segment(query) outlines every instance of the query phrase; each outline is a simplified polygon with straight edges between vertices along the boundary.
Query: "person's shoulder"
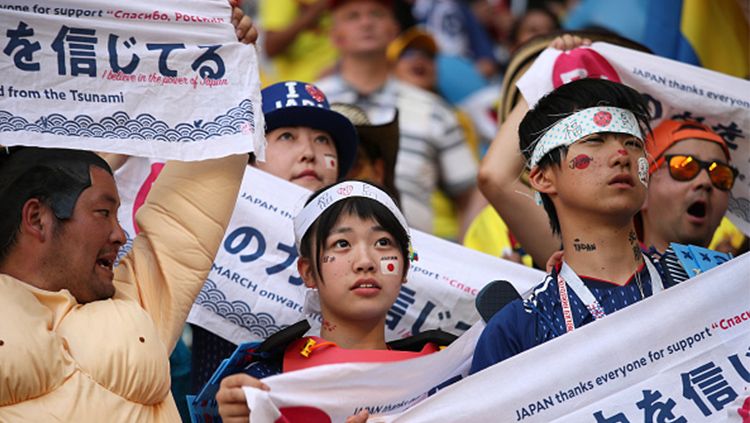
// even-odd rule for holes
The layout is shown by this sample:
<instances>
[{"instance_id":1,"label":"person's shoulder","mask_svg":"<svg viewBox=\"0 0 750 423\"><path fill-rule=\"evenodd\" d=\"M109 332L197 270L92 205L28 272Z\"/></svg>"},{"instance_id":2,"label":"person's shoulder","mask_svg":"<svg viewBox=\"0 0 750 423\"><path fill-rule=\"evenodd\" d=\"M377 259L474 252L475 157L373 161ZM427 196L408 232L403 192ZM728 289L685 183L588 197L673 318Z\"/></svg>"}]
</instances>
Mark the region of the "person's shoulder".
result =
<instances>
[{"instance_id":1,"label":"person's shoulder","mask_svg":"<svg viewBox=\"0 0 750 423\"><path fill-rule=\"evenodd\" d=\"M553 272L545 276L544 280L533 288L525 297L523 301L524 309L528 312L535 310L540 310L548 308L555 303L560 301L556 283L557 275L553 269Z\"/></svg>"},{"instance_id":2,"label":"person's shoulder","mask_svg":"<svg viewBox=\"0 0 750 423\"><path fill-rule=\"evenodd\" d=\"M388 342L388 345L392 350L418 352L424 349L427 344L433 344L439 347L446 347L456 340L457 336L439 329L434 329L421 332L419 334L410 336L406 338Z\"/></svg>"},{"instance_id":3,"label":"person's shoulder","mask_svg":"<svg viewBox=\"0 0 750 423\"><path fill-rule=\"evenodd\" d=\"M427 107L430 109L451 114L453 114L452 110L449 104L441 97L439 95L409 83L393 79L391 83L393 84L399 97L410 101L423 103Z\"/></svg>"},{"instance_id":4,"label":"person's shoulder","mask_svg":"<svg viewBox=\"0 0 750 423\"><path fill-rule=\"evenodd\" d=\"M320 89L328 98L333 94L347 89L347 85L341 76L341 74L337 72L324 77L314 82L314 85Z\"/></svg>"}]
</instances>

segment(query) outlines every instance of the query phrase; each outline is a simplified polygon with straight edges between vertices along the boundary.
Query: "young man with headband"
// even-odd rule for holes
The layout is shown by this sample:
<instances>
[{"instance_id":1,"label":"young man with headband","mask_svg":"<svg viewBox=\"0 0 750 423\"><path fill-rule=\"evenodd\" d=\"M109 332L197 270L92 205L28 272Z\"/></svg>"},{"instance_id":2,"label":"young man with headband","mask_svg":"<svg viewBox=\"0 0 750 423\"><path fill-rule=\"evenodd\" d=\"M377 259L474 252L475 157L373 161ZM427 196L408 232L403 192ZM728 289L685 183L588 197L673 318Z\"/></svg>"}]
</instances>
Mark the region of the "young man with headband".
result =
<instances>
[{"instance_id":1,"label":"young man with headband","mask_svg":"<svg viewBox=\"0 0 750 423\"><path fill-rule=\"evenodd\" d=\"M529 164L531 185L539 194L553 231L561 235L565 258L526 299L511 302L491 318L477 345L471 372L476 372L634 303L663 289L662 279L655 267L642 253L636 235L633 218L643 205L649 181L643 134L649 132L647 108L639 94L626 86L605 80L585 79L563 85L540 100L534 109L527 113L519 127L520 146Z\"/></svg>"}]
</instances>

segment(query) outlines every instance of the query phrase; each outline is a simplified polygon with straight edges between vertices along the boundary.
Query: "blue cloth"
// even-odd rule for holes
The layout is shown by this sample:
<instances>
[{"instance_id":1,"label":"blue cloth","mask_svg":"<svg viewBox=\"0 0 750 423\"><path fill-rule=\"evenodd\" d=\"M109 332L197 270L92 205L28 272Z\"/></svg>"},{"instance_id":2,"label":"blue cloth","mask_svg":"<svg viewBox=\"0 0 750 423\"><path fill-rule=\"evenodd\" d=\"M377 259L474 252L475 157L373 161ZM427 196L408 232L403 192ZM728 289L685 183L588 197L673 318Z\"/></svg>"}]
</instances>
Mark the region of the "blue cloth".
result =
<instances>
[{"instance_id":1,"label":"blue cloth","mask_svg":"<svg viewBox=\"0 0 750 423\"><path fill-rule=\"evenodd\" d=\"M606 0L582 0L576 7L569 12L562 26L567 30L580 30L595 27L605 28L634 41L643 43L648 19L647 10L650 4L661 4L662 0L649 2L645 0L638 0L625 2Z\"/></svg>"},{"instance_id":2,"label":"blue cloth","mask_svg":"<svg viewBox=\"0 0 750 423\"><path fill-rule=\"evenodd\" d=\"M438 54L436 58L437 80L437 90L450 104L455 105L488 85L487 80L480 74L471 61L460 56L453 56Z\"/></svg>"},{"instance_id":3,"label":"blue cloth","mask_svg":"<svg viewBox=\"0 0 750 423\"><path fill-rule=\"evenodd\" d=\"M471 369L472 374L566 333L557 281L557 271L553 270L542 283L536 286L527 300L515 300L503 308L491 318L479 339L475 351ZM634 277L624 285L619 286L609 282L585 277L580 277L608 315L641 300L641 294ZM578 328L593 321L593 316L571 288L567 289L575 327ZM652 296L652 287L648 270L644 267L639 273L645 297Z\"/></svg>"},{"instance_id":4,"label":"blue cloth","mask_svg":"<svg viewBox=\"0 0 750 423\"><path fill-rule=\"evenodd\" d=\"M230 356L238 346L196 325L191 325L193 332L191 373L190 371L191 388L190 392L197 395L220 365L222 360Z\"/></svg>"},{"instance_id":5,"label":"blue cloth","mask_svg":"<svg viewBox=\"0 0 750 423\"><path fill-rule=\"evenodd\" d=\"M645 28L643 43L657 55L678 60L685 63L702 66L698 56L693 48L682 32L682 14L683 0L662 0L648 4L648 24Z\"/></svg>"}]
</instances>

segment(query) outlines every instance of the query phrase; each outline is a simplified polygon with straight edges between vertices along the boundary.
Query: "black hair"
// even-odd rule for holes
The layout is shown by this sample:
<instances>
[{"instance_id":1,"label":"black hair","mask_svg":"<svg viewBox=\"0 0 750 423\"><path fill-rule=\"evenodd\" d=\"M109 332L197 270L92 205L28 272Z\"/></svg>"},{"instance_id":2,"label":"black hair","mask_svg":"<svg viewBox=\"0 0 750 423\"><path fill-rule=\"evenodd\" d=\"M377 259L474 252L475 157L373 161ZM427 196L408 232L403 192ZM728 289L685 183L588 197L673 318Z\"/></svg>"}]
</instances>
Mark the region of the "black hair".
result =
<instances>
[{"instance_id":1,"label":"black hair","mask_svg":"<svg viewBox=\"0 0 750 423\"><path fill-rule=\"evenodd\" d=\"M388 208L376 200L365 197L351 197L332 204L322 213L310 227L302 238L300 245L300 256L307 258L313 263L313 270L320 278L320 256L325 246L325 242L338 219L343 215L349 214L362 219L373 219L396 240L396 245L402 254L405 261L409 259L409 239L408 234L399 221ZM305 204L308 204L333 185L329 185L318 190L309 197ZM402 270L402 276L405 276L409 266L404 266ZM359 181L371 185L367 182Z\"/></svg>"},{"instance_id":2,"label":"black hair","mask_svg":"<svg viewBox=\"0 0 750 423\"><path fill-rule=\"evenodd\" d=\"M537 142L549 128L562 119L579 110L597 106L606 106L617 107L629 110L634 114L643 134L651 134L649 111L645 99L635 90L622 84L602 79L581 79L563 85L541 98L535 107L526 114L519 126L519 143L526 160L530 160ZM567 147L561 146L549 152L539 161L538 166L542 169L554 165L559 167L565 159L567 152ZM554 205L548 195L540 193L544 208L548 215L553 233L560 234L560 225Z\"/></svg>"},{"instance_id":3,"label":"black hair","mask_svg":"<svg viewBox=\"0 0 750 423\"><path fill-rule=\"evenodd\" d=\"M97 166L112 174L112 170L107 163L93 152L77 150L27 147L14 147L0 150L0 263L6 259L15 243L20 226L23 206L29 199L36 198L52 210L57 220L68 220L72 215L77 201L82 191L91 186L90 166Z\"/></svg>"}]
</instances>

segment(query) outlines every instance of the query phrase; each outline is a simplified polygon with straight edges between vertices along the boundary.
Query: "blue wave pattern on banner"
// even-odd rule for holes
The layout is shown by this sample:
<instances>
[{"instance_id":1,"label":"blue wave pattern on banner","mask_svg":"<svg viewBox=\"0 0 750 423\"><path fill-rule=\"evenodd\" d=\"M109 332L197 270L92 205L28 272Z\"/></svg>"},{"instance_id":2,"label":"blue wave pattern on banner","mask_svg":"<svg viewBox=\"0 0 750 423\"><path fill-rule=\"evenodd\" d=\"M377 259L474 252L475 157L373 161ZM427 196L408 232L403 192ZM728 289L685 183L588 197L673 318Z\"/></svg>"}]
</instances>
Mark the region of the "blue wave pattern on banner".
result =
<instances>
[{"instance_id":1,"label":"blue wave pattern on banner","mask_svg":"<svg viewBox=\"0 0 750 423\"><path fill-rule=\"evenodd\" d=\"M173 128L149 114L140 114L133 119L125 112L119 111L97 122L88 115L79 115L70 120L59 113L41 117L33 123L8 111L0 110L0 132L12 132L25 131L66 136L72 136L113 139L113 138L128 139L154 140L166 142L190 142L241 133L243 126L249 125L254 131L252 100L244 99L238 106L230 109L224 114L217 116L213 121L205 122L197 120L192 123L179 123Z\"/></svg>"},{"instance_id":2,"label":"blue wave pattern on banner","mask_svg":"<svg viewBox=\"0 0 750 423\"><path fill-rule=\"evenodd\" d=\"M196 304L204 307L235 324L247 329L254 335L264 339L287 326L277 326L274 318L269 313L252 313L250 306L246 303L242 301L227 301L224 293L216 287L215 283L209 279L207 279L196 300Z\"/></svg>"},{"instance_id":3,"label":"blue wave pattern on banner","mask_svg":"<svg viewBox=\"0 0 750 423\"><path fill-rule=\"evenodd\" d=\"M750 221L750 201L745 198L738 198L733 196L730 191L730 196L728 204L728 210L741 217L746 221Z\"/></svg>"}]
</instances>

